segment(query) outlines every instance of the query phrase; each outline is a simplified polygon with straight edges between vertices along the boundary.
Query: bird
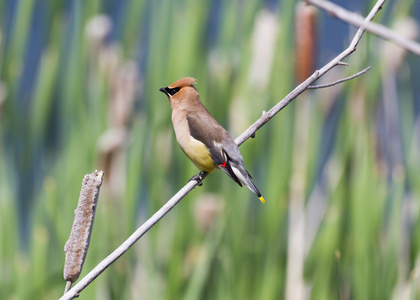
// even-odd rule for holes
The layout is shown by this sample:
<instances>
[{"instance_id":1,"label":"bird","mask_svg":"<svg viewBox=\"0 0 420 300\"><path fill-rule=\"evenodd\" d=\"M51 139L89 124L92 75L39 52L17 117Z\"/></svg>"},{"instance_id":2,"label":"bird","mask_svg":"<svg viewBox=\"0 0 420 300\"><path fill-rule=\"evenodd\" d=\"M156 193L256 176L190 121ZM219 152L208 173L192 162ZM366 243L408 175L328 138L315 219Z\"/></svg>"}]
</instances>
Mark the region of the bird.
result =
<instances>
[{"instance_id":1,"label":"bird","mask_svg":"<svg viewBox=\"0 0 420 300\"><path fill-rule=\"evenodd\" d=\"M252 178L245 167L242 155L237 145L229 133L222 127L205 107L202 102L199 94L194 85L198 83L195 78L187 77L178 80L166 87L161 88L158 90L167 95L172 111L172 121L177 141L181 149L200 171L198 175L193 176L190 180L196 180L200 186L205 172L210 173L217 168L224 172L240 186L244 185L256 195L263 204L265 201L261 194L251 179Z\"/></svg>"}]
</instances>

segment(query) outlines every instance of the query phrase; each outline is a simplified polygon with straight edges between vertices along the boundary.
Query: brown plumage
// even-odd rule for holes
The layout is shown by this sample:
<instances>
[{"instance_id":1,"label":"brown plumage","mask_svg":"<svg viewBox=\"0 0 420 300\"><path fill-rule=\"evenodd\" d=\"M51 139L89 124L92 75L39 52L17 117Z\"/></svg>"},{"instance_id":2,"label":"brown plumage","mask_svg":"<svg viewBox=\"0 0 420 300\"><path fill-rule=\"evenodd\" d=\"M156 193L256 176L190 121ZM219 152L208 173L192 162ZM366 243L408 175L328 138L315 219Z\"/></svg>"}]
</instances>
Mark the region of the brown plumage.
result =
<instances>
[{"instance_id":1,"label":"brown plumage","mask_svg":"<svg viewBox=\"0 0 420 300\"><path fill-rule=\"evenodd\" d=\"M172 111L172 120L177 140L182 150L187 156L197 167L200 171L211 172L216 168L220 169L241 186L242 183L258 196L260 200L264 203L264 199L252 181L251 177L245 168L242 156L237 145L229 134L214 118L202 103L198 92L194 86L196 82L195 78L187 77L179 80L167 87L159 89L167 95L171 105Z\"/></svg>"}]
</instances>

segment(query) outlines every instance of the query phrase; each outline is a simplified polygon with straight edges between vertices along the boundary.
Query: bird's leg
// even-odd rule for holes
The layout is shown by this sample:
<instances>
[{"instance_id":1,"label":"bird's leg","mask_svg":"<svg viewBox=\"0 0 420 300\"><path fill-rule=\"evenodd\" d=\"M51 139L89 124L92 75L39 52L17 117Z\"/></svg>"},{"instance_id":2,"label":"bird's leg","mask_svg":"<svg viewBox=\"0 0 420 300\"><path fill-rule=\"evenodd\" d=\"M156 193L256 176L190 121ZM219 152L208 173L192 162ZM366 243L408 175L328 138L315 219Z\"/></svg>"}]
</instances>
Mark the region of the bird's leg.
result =
<instances>
[{"instance_id":1,"label":"bird's leg","mask_svg":"<svg viewBox=\"0 0 420 300\"><path fill-rule=\"evenodd\" d=\"M190 179L188 180L190 181L194 180L197 181L198 184L196 185L201 186L202 186L202 181L204 177L203 176L205 173L205 171L201 171L199 174L195 175Z\"/></svg>"}]
</instances>

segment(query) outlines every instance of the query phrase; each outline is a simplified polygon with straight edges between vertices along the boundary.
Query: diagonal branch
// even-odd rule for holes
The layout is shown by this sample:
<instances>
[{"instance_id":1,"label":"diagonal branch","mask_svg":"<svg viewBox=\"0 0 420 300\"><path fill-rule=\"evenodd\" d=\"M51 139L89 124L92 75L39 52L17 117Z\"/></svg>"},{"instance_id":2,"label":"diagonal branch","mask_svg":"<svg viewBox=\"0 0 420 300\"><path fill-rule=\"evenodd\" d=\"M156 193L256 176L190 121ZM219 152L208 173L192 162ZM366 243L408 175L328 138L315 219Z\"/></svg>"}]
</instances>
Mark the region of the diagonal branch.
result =
<instances>
[{"instance_id":1,"label":"diagonal branch","mask_svg":"<svg viewBox=\"0 0 420 300\"><path fill-rule=\"evenodd\" d=\"M262 116L234 141L239 145L255 134L255 132L265 124L292 101L310 86L310 84L317 80L331 69L337 65L342 65L341 61L355 51L358 44L362 36L366 26L378 12L386 0L378 0L374 7L366 18L354 37L349 47L346 49L321 69L316 71L306 80L297 87L283 99L267 112L263 112ZM122 255L153 226L162 218L193 189L197 186L198 182L194 180L189 182L160 209L139 228L120 246L100 263L74 286L74 287L60 298L60 300L71 299L78 296L79 293L116 260ZM207 173L202 176L205 177Z\"/></svg>"}]
</instances>

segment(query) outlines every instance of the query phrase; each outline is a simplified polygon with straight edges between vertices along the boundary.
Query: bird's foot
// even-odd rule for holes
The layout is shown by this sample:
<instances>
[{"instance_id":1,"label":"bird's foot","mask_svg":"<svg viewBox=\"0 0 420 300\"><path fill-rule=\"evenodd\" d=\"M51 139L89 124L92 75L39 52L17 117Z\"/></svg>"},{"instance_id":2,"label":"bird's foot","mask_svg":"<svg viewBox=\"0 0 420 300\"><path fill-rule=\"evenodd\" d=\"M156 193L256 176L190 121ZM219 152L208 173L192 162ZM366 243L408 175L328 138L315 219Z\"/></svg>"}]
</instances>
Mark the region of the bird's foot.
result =
<instances>
[{"instance_id":1,"label":"bird's foot","mask_svg":"<svg viewBox=\"0 0 420 300\"><path fill-rule=\"evenodd\" d=\"M203 175L206 173L203 171L202 170L199 174L195 175L188 180L190 181L194 180L197 181L197 185L200 186L202 186L202 180L204 179Z\"/></svg>"}]
</instances>

